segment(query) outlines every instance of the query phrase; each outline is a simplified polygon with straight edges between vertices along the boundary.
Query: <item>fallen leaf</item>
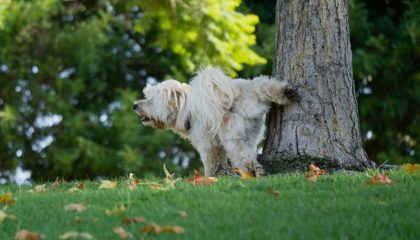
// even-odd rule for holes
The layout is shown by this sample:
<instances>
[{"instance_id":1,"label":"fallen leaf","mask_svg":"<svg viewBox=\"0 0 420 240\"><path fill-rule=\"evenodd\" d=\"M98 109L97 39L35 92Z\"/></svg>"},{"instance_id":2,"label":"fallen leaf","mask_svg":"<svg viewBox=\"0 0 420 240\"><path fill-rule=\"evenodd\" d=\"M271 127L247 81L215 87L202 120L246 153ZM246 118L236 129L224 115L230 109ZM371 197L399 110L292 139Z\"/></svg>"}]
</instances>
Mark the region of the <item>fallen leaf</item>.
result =
<instances>
[{"instance_id":1,"label":"fallen leaf","mask_svg":"<svg viewBox=\"0 0 420 240\"><path fill-rule=\"evenodd\" d=\"M1 223L6 219L7 215L6 213L1 210L0 211L0 223Z\"/></svg>"},{"instance_id":2,"label":"fallen leaf","mask_svg":"<svg viewBox=\"0 0 420 240\"><path fill-rule=\"evenodd\" d=\"M86 187L85 186L84 182L81 182L78 186L79 189L82 190Z\"/></svg>"},{"instance_id":3,"label":"fallen leaf","mask_svg":"<svg viewBox=\"0 0 420 240\"><path fill-rule=\"evenodd\" d=\"M125 213L126 209L124 205L121 205L114 207L114 209L107 209L106 208L105 213L107 216L116 215L123 215Z\"/></svg>"},{"instance_id":4,"label":"fallen leaf","mask_svg":"<svg viewBox=\"0 0 420 240\"><path fill-rule=\"evenodd\" d=\"M374 176L370 177L367 183L367 184L372 185L379 185L381 184L388 185L393 183L391 179L388 178L389 173L387 172Z\"/></svg>"},{"instance_id":5,"label":"fallen leaf","mask_svg":"<svg viewBox=\"0 0 420 240\"><path fill-rule=\"evenodd\" d=\"M101 186L100 184L99 189L114 189L118 186L119 182L112 181L108 180L101 180Z\"/></svg>"},{"instance_id":6,"label":"fallen leaf","mask_svg":"<svg viewBox=\"0 0 420 240\"><path fill-rule=\"evenodd\" d=\"M17 232L15 236L15 240L39 240L43 239L43 236L40 234L35 232L31 232L26 230L21 230Z\"/></svg>"},{"instance_id":7,"label":"fallen leaf","mask_svg":"<svg viewBox=\"0 0 420 240\"><path fill-rule=\"evenodd\" d=\"M216 182L217 180L217 178L213 177L202 176L200 172L199 171L195 171L194 177L192 179L188 179L187 182L197 186L198 185L210 185Z\"/></svg>"},{"instance_id":8,"label":"fallen leaf","mask_svg":"<svg viewBox=\"0 0 420 240\"><path fill-rule=\"evenodd\" d=\"M181 217L187 217L188 215L186 211L179 210L175 212Z\"/></svg>"},{"instance_id":9,"label":"fallen leaf","mask_svg":"<svg viewBox=\"0 0 420 240\"><path fill-rule=\"evenodd\" d=\"M316 181L319 176L325 174L325 170L321 169L314 164L313 163L309 165L310 172L306 175L307 180L312 182Z\"/></svg>"},{"instance_id":10,"label":"fallen leaf","mask_svg":"<svg viewBox=\"0 0 420 240\"><path fill-rule=\"evenodd\" d=\"M404 164L403 167L404 171L405 171L409 173L413 173L411 174L418 172L420 172L420 164L412 164L408 163L410 164Z\"/></svg>"},{"instance_id":11,"label":"fallen leaf","mask_svg":"<svg viewBox=\"0 0 420 240\"><path fill-rule=\"evenodd\" d=\"M6 214L5 209L7 208L2 209L4 210L0 210L0 225L5 219L16 220L16 216L14 215L10 215Z\"/></svg>"},{"instance_id":12,"label":"fallen leaf","mask_svg":"<svg viewBox=\"0 0 420 240\"><path fill-rule=\"evenodd\" d=\"M170 174L168 170L167 169L165 164L163 164L163 168L165 175L165 179L172 180L173 180L173 174Z\"/></svg>"},{"instance_id":13,"label":"fallen leaf","mask_svg":"<svg viewBox=\"0 0 420 240\"><path fill-rule=\"evenodd\" d=\"M51 184L50 188L54 189L59 187L61 184L62 183L58 180L55 181L55 182Z\"/></svg>"},{"instance_id":14,"label":"fallen leaf","mask_svg":"<svg viewBox=\"0 0 420 240\"><path fill-rule=\"evenodd\" d=\"M85 186L84 182L82 182L80 183L76 186L69 189L68 188L68 192L72 193L77 192L79 192L85 188Z\"/></svg>"},{"instance_id":15,"label":"fallen leaf","mask_svg":"<svg viewBox=\"0 0 420 240\"><path fill-rule=\"evenodd\" d=\"M274 188L269 187L268 190L268 192L276 197L279 197L280 196L280 192L276 190L272 189Z\"/></svg>"},{"instance_id":16,"label":"fallen leaf","mask_svg":"<svg viewBox=\"0 0 420 240\"><path fill-rule=\"evenodd\" d=\"M8 205L11 204L15 204L16 202L15 198L14 200L11 193L6 193L1 196L0 197L0 204Z\"/></svg>"},{"instance_id":17,"label":"fallen leaf","mask_svg":"<svg viewBox=\"0 0 420 240\"><path fill-rule=\"evenodd\" d=\"M130 173L129 176L129 181L127 187L128 189L132 190L137 187L137 186L140 182L140 180L136 178L135 177L133 173Z\"/></svg>"},{"instance_id":18,"label":"fallen leaf","mask_svg":"<svg viewBox=\"0 0 420 240\"><path fill-rule=\"evenodd\" d=\"M253 177L252 173L248 172L245 172L239 169L235 168L234 170L233 168L233 172L239 173L238 174L242 177L240 178L245 180L253 178Z\"/></svg>"},{"instance_id":19,"label":"fallen leaf","mask_svg":"<svg viewBox=\"0 0 420 240\"><path fill-rule=\"evenodd\" d=\"M43 184L41 185L36 185L32 190L31 188L30 192L37 193L45 192L46 190L45 186L47 185Z\"/></svg>"},{"instance_id":20,"label":"fallen leaf","mask_svg":"<svg viewBox=\"0 0 420 240\"><path fill-rule=\"evenodd\" d=\"M125 239L132 238L132 234L128 232L125 231L122 227L118 226L119 227L114 227L113 229L114 233L116 233L121 239Z\"/></svg>"},{"instance_id":21,"label":"fallen leaf","mask_svg":"<svg viewBox=\"0 0 420 240\"><path fill-rule=\"evenodd\" d=\"M65 206L65 210L70 211L80 212L84 211L88 209L88 205L87 205L83 203L78 204L74 203L73 204L69 204Z\"/></svg>"},{"instance_id":22,"label":"fallen leaf","mask_svg":"<svg viewBox=\"0 0 420 240\"><path fill-rule=\"evenodd\" d=\"M88 240L93 239L92 235L88 233L84 232L83 232L70 231L63 234L58 238L61 240L68 240L78 238L86 239Z\"/></svg>"},{"instance_id":23,"label":"fallen leaf","mask_svg":"<svg viewBox=\"0 0 420 240\"><path fill-rule=\"evenodd\" d=\"M81 190L80 189L76 187L73 187L67 190L69 191L67 192L71 193L80 192Z\"/></svg>"},{"instance_id":24,"label":"fallen leaf","mask_svg":"<svg viewBox=\"0 0 420 240\"><path fill-rule=\"evenodd\" d=\"M144 234L147 233L157 233L155 234L164 233L180 234L186 231L183 228L179 226L161 226L153 223L151 224L146 226L140 229L140 232Z\"/></svg>"},{"instance_id":25,"label":"fallen leaf","mask_svg":"<svg viewBox=\"0 0 420 240\"><path fill-rule=\"evenodd\" d=\"M128 218L124 218L121 220L123 224L139 223L145 223L146 221L147 220L143 217L126 217Z\"/></svg>"},{"instance_id":26,"label":"fallen leaf","mask_svg":"<svg viewBox=\"0 0 420 240\"><path fill-rule=\"evenodd\" d=\"M74 223L79 224L81 224L85 221L82 221L82 219L80 217L76 216L74 220Z\"/></svg>"}]
</instances>

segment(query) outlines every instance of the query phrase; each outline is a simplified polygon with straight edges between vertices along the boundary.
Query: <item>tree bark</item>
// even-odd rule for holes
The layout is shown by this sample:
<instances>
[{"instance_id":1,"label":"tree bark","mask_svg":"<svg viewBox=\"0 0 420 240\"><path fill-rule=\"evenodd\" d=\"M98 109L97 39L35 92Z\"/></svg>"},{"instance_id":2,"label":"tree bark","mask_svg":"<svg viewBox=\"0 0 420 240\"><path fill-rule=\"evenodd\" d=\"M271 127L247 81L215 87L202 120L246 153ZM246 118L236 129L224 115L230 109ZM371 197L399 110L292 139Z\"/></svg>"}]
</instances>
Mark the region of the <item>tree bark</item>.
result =
<instances>
[{"instance_id":1,"label":"tree bark","mask_svg":"<svg viewBox=\"0 0 420 240\"><path fill-rule=\"evenodd\" d=\"M314 162L319 166L331 170L345 169L350 170L361 170L374 165L367 157L361 143L357 105L352 70L352 59L349 36L349 29L347 13L347 0L278 0L276 8L276 23L277 29L275 45L274 74L278 79L285 79L298 88L301 99L298 103L282 108L275 106L268 115L268 128L264 151L260 159L267 172L271 173L288 172L306 169L309 163Z\"/></svg>"}]
</instances>

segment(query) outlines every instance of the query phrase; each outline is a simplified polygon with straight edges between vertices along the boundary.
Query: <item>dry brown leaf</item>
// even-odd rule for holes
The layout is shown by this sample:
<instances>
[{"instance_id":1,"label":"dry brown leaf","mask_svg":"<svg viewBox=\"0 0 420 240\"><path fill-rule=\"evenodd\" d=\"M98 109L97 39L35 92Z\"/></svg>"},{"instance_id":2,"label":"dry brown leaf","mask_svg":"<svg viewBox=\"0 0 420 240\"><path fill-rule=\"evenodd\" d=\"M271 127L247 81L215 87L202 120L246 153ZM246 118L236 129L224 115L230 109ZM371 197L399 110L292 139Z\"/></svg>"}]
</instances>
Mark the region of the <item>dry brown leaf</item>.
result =
<instances>
[{"instance_id":1,"label":"dry brown leaf","mask_svg":"<svg viewBox=\"0 0 420 240\"><path fill-rule=\"evenodd\" d=\"M128 218L124 218L121 220L123 224L139 223L145 223L146 221L147 220L143 217L126 217Z\"/></svg>"},{"instance_id":2,"label":"dry brown leaf","mask_svg":"<svg viewBox=\"0 0 420 240\"><path fill-rule=\"evenodd\" d=\"M240 178L245 180L253 178L253 174L249 172L245 172L239 169L235 168L234 170L233 168L233 172L239 173L238 174L242 177Z\"/></svg>"},{"instance_id":3,"label":"dry brown leaf","mask_svg":"<svg viewBox=\"0 0 420 240\"><path fill-rule=\"evenodd\" d=\"M217 178L213 177L202 176L200 172L196 170L193 178L187 180L187 182L197 186L198 185L210 185L216 182L217 180Z\"/></svg>"},{"instance_id":4,"label":"dry brown leaf","mask_svg":"<svg viewBox=\"0 0 420 240\"><path fill-rule=\"evenodd\" d=\"M2 210L0 210L0 225L5 219L16 220L16 216L15 215L11 215L5 214L7 213L3 211L3 210L7 209L6 208Z\"/></svg>"},{"instance_id":5,"label":"dry brown leaf","mask_svg":"<svg viewBox=\"0 0 420 240\"><path fill-rule=\"evenodd\" d=\"M404 171L408 173L413 173L411 174L418 172L420 172L420 164L405 164L402 166Z\"/></svg>"},{"instance_id":6,"label":"dry brown leaf","mask_svg":"<svg viewBox=\"0 0 420 240\"><path fill-rule=\"evenodd\" d=\"M325 170L321 169L314 164L313 163L309 165L310 172L307 174L306 175L307 180L312 182L316 181L319 176L325 174Z\"/></svg>"},{"instance_id":7,"label":"dry brown leaf","mask_svg":"<svg viewBox=\"0 0 420 240\"><path fill-rule=\"evenodd\" d=\"M114 207L114 209L107 209L106 208L105 213L107 216L116 215L123 215L125 213L126 209L124 205L121 205Z\"/></svg>"},{"instance_id":8,"label":"dry brown leaf","mask_svg":"<svg viewBox=\"0 0 420 240\"><path fill-rule=\"evenodd\" d=\"M79 224L81 224L85 221L81 221L83 220L78 216L76 216L74 220L74 223Z\"/></svg>"},{"instance_id":9,"label":"dry brown leaf","mask_svg":"<svg viewBox=\"0 0 420 240\"><path fill-rule=\"evenodd\" d=\"M93 236L91 234L84 232L83 232L70 231L63 234L58 238L61 240L69 240L73 239L80 238L88 240L93 239Z\"/></svg>"},{"instance_id":10,"label":"dry brown leaf","mask_svg":"<svg viewBox=\"0 0 420 240\"><path fill-rule=\"evenodd\" d=\"M61 182L57 180L55 182L51 184L50 188L53 189L58 188L61 184Z\"/></svg>"},{"instance_id":11,"label":"dry brown leaf","mask_svg":"<svg viewBox=\"0 0 420 240\"><path fill-rule=\"evenodd\" d=\"M146 226L140 229L140 232L144 234L147 233L157 233L155 234L165 233L180 234L186 231L183 228L179 226L161 226L153 223L151 224Z\"/></svg>"},{"instance_id":12,"label":"dry brown leaf","mask_svg":"<svg viewBox=\"0 0 420 240\"><path fill-rule=\"evenodd\" d=\"M74 193L82 191L77 187L73 187L69 189L68 190L69 193Z\"/></svg>"},{"instance_id":13,"label":"dry brown leaf","mask_svg":"<svg viewBox=\"0 0 420 240\"><path fill-rule=\"evenodd\" d=\"M15 198L14 200L11 193L6 193L0 196L0 204L8 205L11 204L15 204L16 202Z\"/></svg>"},{"instance_id":14,"label":"dry brown leaf","mask_svg":"<svg viewBox=\"0 0 420 240\"><path fill-rule=\"evenodd\" d=\"M85 186L84 182L81 182L78 186L79 189L82 190L86 187Z\"/></svg>"},{"instance_id":15,"label":"dry brown leaf","mask_svg":"<svg viewBox=\"0 0 420 240\"><path fill-rule=\"evenodd\" d=\"M388 185L393 183L391 179L388 178L389 173L387 172L385 173L370 177L367 183L369 185L379 185L381 184Z\"/></svg>"},{"instance_id":16,"label":"dry brown leaf","mask_svg":"<svg viewBox=\"0 0 420 240\"><path fill-rule=\"evenodd\" d=\"M6 213L1 210L0 211L0 223L1 223L6 219L7 215Z\"/></svg>"},{"instance_id":17,"label":"dry brown leaf","mask_svg":"<svg viewBox=\"0 0 420 240\"><path fill-rule=\"evenodd\" d=\"M181 217L187 217L188 215L186 211L179 210L175 212Z\"/></svg>"},{"instance_id":18,"label":"dry brown leaf","mask_svg":"<svg viewBox=\"0 0 420 240\"><path fill-rule=\"evenodd\" d=\"M35 232L31 232L27 230L21 230L17 232L15 236L15 240L39 240L43 239L43 236L40 234Z\"/></svg>"},{"instance_id":19,"label":"dry brown leaf","mask_svg":"<svg viewBox=\"0 0 420 240\"><path fill-rule=\"evenodd\" d=\"M78 203L80 204L72 203L74 204L69 204L65 206L65 210L70 211L80 212L84 211L88 209L88 205L87 205L83 203Z\"/></svg>"},{"instance_id":20,"label":"dry brown leaf","mask_svg":"<svg viewBox=\"0 0 420 240\"><path fill-rule=\"evenodd\" d=\"M129 176L129 181L127 185L127 188L131 190L135 189L138 185L140 183L140 179L135 178L135 177L133 173L130 173Z\"/></svg>"},{"instance_id":21,"label":"dry brown leaf","mask_svg":"<svg viewBox=\"0 0 420 240\"><path fill-rule=\"evenodd\" d=\"M30 192L37 193L45 192L47 189L46 190L46 185L44 184L40 185L36 185L32 190L31 188Z\"/></svg>"},{"instance_id":22,"label":"dry brown leaf","mask_svg":"<svg viewBox=\"0 0 420 240\"><path fill-rule=\"evenodd\" d=\"M101 185L100 183L99 189L113 189L117 188L117 187L119 183L118 181L102 180L101 181Z\"/></svg>"},{"instance_id":23,"label":"dry brown leaf","mask_svg":"<svg viewBox=\"0 0 420 240\"><path fill-rule=\"evenodd\" d=\"M279 197L280 196L280 192L276 190L272 189L274 188L269 187L268 190L268 192L276 197Z\"/></svg>"},{"instance_id":24,"label":"dry brown leaf","mask_svg":"<svg viewBox=\"0 0 420 240\"><path fill-rule=\"evenodd\" d=\"M79 183L77 186L76 186L69 189L68 190L69 193L73 193L82 191L85 187L85 186L84 182Z\"/></svg>"},{"instance_id":25,"label":"dry brown leaf","mask_svg":"<svg viewBox=\"0 0 420 240\"><path fill-rule=\"evenodd\" d=\"M122 227L118 226L119 227L114 227L113 229L114 233L115 233L122 239L126 239L131 238L133 237L131 233L125 231Z\"/></svg>"}]
</instances>

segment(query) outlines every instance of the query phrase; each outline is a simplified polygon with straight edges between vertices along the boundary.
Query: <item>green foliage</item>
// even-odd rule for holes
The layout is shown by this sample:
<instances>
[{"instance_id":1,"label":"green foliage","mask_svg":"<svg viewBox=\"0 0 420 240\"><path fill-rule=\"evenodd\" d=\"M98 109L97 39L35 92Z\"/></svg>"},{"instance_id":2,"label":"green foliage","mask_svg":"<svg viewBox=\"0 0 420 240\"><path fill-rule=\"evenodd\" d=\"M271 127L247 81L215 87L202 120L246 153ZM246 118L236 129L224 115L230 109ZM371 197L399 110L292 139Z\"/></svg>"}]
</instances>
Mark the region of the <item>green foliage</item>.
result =
<instances>
[{"instance_id":1,"label":"green foliage","mask_svg":"<svg viewBox=\"0 0 420 240\"><path fill-rule=\"evenodd\" d=\"M355 0L350 2L350 25L353 56L354 77L358 87L361 122L361 126L364 137L365 148L370 158L378 162L398 163L419 161L420 146L419 142L420 138L420 114L418 110L420 103L420 1L391 1L387 2L369 1L359 1Z\"/></svg>"},{"instance_id":2,"label":"green foliage","mask_svg":"<svg viewBox=\"0 0 420 240\"><path fill-rule=\"evenodd\" d=\"M163 161L175 161L178 171L189 160L195 159L195 153L188 144L168 132L143 127L131 108L133 101L141 97L140 91L146 83L170 77L185 81L201 65L218 64L233 75L244 64L257 64L266 61L249 48L255 43L254 27L258 22L258 16L236 12L235 8L240 4L239 0L224 1L216 0L203 2L198 0L178 1L113 1L97 0L93 1L19 0L21 1L0 1L0 174L19 165L31 170L34 178L54 179L58 177L75 178L86 178L98 176L118 176L131 172L141 175L150 174L161 168ZM192 168L198 167L198 162L188 165Z\"/></svg>"}]
</instances>

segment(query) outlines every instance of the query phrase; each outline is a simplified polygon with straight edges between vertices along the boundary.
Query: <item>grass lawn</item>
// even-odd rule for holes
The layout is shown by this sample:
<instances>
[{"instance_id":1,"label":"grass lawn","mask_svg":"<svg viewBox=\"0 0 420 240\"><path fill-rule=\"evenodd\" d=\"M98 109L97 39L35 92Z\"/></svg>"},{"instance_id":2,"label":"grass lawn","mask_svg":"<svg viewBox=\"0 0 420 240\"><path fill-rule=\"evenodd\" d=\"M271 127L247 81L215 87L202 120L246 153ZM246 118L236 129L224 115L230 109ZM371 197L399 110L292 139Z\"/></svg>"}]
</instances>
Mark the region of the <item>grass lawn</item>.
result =
<instances>
[{"instance_id":1,"label":"grass lawn","mask_svg":"<svg viewBox=\"0 0 420 240\"><path fill-rule=\"evenodd\" d=\"M0 186L0 196L9 192L17 202L6 209L0 203L0 210L16 216L16 220L6 219L0 224L0 239L13 239L17 231L23 229L40 233L47 239L58 239L60 235L69 231L88 232L96 239L120 239L113 231L113 227L120 226L133 235L133 239L420 239L420 174L408 174L399 169L390 173L391 185L367 185L368 173L344 173L322 176L315 182L308 182L303 174L296 174L264 177L245 180L233 177L220 178L215 184L203 186L195 186L184 181L177 182L174 189L165 191L152 190L149 185L139 185L133 190L126 189L127 179L122 179L117 189L98 189L100 182L86 182L83 190L71 193L67 189L76 186L75 182L62 184L53 190L47 182L45 192L36 193L30 192L31 186L20 187L13 185ZM185 229L185 233L177 234L164 233L158 234L141 234L138 230L152 222L161 225L177 225ZM84 203L88 205L87 211L77 212L65 211L64 206L73 203ZM144 217L148 223L134 223L126 225L120 222L123 217ZM121 205L125 206L125 211L113 214L106 214L106 208L111 211ZM280 192L279 197L269 192L269 188ZM181 216L180 211L184 211L188 216Z\"/></svg>"}]
</instances>

